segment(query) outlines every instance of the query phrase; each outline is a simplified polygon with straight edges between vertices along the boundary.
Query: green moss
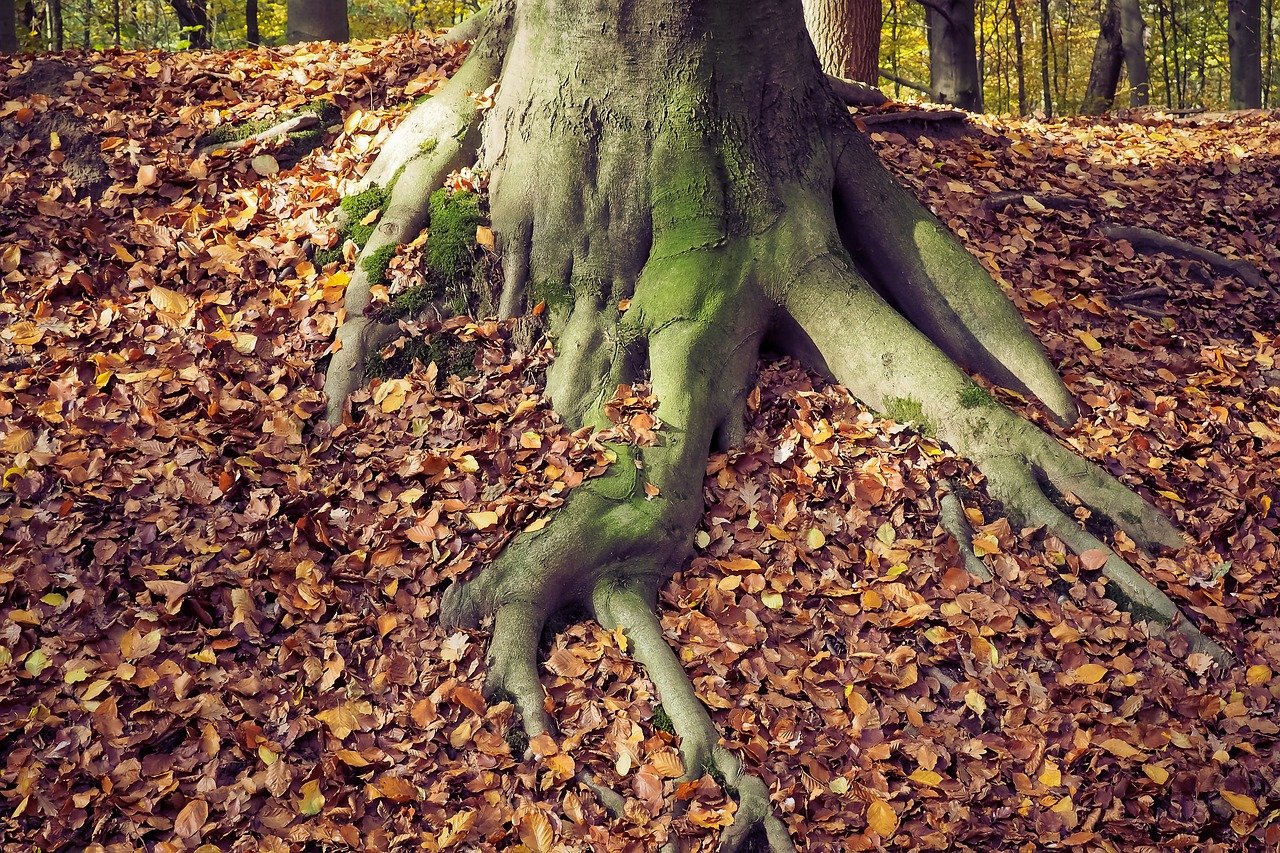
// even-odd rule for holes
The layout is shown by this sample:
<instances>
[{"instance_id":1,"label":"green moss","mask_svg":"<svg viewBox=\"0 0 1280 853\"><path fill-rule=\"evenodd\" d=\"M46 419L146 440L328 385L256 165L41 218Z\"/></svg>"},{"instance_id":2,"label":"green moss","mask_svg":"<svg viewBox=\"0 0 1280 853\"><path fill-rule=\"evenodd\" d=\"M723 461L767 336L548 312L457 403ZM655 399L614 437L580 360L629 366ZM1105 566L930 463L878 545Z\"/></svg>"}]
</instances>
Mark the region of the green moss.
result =
<instances>
[{"instance_id":1,"label":"green moss","mask_svg":"<svg viewBox=\"0 0 1280 853\"><path fill-rule=\"evenodd\" d=\"M391 310L395 316L413 316L424 310L441 295L433 282L427 281L409 288L398 294L391 302Z\"/></svg>"},{"instance_id":2,"label":"green moss","mask_svg":"<svg viewBox=\"0 0 1280 853\"><path fill-rule=\"evenodd\" d=\"M529 738L523 728L518 724L513 723L508 727L505 735L505 739L511 751L512 757L517 760L522 759L529 746Z\"/></svg>"},{"instance_id":3,"label":"green moss","mask_svg":"<svg viewBox=\"0 0 1280 853\"><path fill-rule=\"evenodd\" d=\"M913 425L925 434L931 436L935 434L933 426L924 413L920 401L910 398L890 398L885 401L884 415L899 423Z\"/></svg>"},{"instance_id":4,"label":"green moss","mask_svg":"<svg viewBox=\"0 0 1280 853\"><path fill-rule=\"evenodd\" d=\"M660 704L654 707L651 723L656 730L675 735L675 731L673 723L663 706Z\"/></svg>"},{"instance_id":5,"label":"green moss","mask_svg":"<svg viewBox=\"0 0 1280 853\"><path fill-rule=\"evenodd\" d=\"M377 283L382 282L387 282L387 269L398 248L397 244L391 243L381 247L365 257L360 263L360 267L368 276L371 282Z\"/></svg>"},{"instance_id":6,"label":"green moss","mask_svg":"<svg viewBox=\"0 0 1280 853\"><path fill-rule=\"evenodd\" d=\"M201 140L200 147L225 143L238 142L265 131L287 120L304 115L315 115L321 120L317 126L301 129L288 134L289 145L280 159L296 162L303 155L321 144L325 128L341 119L341 112L333 102L325 99L318 99L270 118L223 124L214 129Z\"/></svg>"},{"instance_id":7,"label":"green moss","mask_svg":"<svg viewBox=\"0 0 1280 853\"><path fill-rule=\"evenodd\" d=\"M411 339L398 349L391 358L384 358L380 353L372 355L366 362L365 373L366 379L384 379L404 376L413 370L416 365L435 363L441 377L454 375L465 379L475 374L475 358L479 351L478 345L472 342L462 342L448 335L440 334L425 338Z\"/></svg>"},{"instance_id":8,"label":"green moss","mask_svg":"<svg viewBox=\"0 0 1280 853\"><path fill-rule=\"evenodd\" d=\"M548 309L554 310L565 309L571 307L574 296L573 290L562 281L558 279L549 278L532 285L529 292L531 298L532 306L544 301Z\"/></svg>"},{"instance_id":9,"label":"green moss","mask_svg":"<svg viewBox=\"0 0 1280 853\"><path fill-rule=\"evenodd\" d=\"M975 383L965 387L961 394L960 401L962 407L966 409L972 409L988 405L994 402L994 398L983 388Z\"/></svg>"},{"instance_id":10,"label":"green moss","mask_svg":"<svg viewBox=\"0 0 1280 853\"><path fill-rule=\"evenodd\" d=\"M371 234L376 221L366 224L361 224L371 213L385 209L390 197L390 191L374 185L363 191L343 198L339 205L344 217L343 238L354 240L362 249Z\"/></svg>"},{"instance_id":11,"label":"green moss","mask_svg":"<svg viewBox=\"0 0 1280 853\"><path fill-rule=\"evenodd\" d=\"M483 221L480 205L480 197L475 193L463 191L453 192L442 188L431 195L429 203L430 228L426 245L426 258L429 269L446 284L453 285L464 280L473 263L476 229Z\"/></svg>"},{"instance_id":12,"label":"green moss","mask_svg":"<svg viewBox=\"0 0 1280 853\"><path fill-rule=\"evenodd\" d=\"M428 155L434 152L437 147L437 141L433 138L428 138L419 145L418 152L422 155Z\"/></svg>"}]
</instances>

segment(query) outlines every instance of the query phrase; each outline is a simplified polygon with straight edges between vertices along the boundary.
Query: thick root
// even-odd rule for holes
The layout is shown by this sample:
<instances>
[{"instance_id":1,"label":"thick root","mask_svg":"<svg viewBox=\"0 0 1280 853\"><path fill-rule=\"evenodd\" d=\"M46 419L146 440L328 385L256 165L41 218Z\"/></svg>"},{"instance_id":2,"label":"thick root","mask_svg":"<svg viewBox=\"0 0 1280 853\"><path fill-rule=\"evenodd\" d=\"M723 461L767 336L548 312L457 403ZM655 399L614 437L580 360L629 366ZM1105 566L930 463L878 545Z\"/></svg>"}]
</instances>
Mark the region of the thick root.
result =
<instances>
[{"instance_id":1,"label":"thick root","mask_svg":"<svg viewBox=\"0 0 1280 853\"><path fill-rule=\"evenodd\" d=\"M1170 599L1113 552L1055 506L1035 480L1038 473L1062 493L1070 492L1148 549L1179 548L1185 543L1174 527L1153 507L1098 468L1062 448L1054 440L986 395L944 354L879 297L852 269L848 259L824 254L809 265L810 274L789 289L785 305L821 353L826 367L862 401L880 410L898 408L919 413L918 427L935 434L977 464L988 480L988 490L1025 526L1044 526L1077 554L1101 550L1108 555L1102 571L1108 579L1108 595L1159 634L1175 633L1186 637L1195 651L1203 651L1224 667L1232 659L1222 648L1200 633ZM864 324L869 333L849 334L850 324Z\"/></svg>"}]
</instances>

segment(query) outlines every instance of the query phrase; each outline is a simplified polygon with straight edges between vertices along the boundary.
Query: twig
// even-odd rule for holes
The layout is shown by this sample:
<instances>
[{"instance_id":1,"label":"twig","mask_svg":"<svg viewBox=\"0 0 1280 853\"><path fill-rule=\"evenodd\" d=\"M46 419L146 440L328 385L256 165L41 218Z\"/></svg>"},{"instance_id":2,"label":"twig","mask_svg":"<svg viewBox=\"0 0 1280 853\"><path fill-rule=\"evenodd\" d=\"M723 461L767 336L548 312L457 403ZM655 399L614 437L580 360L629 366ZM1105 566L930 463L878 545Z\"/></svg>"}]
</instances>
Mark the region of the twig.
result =
<instances>
[{"instance_id":1,"label":"twig","mask_svg":"<svg viewBox=\"0 0 1280 853\"><path fill-rule=\"evenodd\" d=\"M929 122L945 122L952 121L963 122L967 120L969 114L956 110L904 110L900 111L857 116L857 120L865 125L873 125L914 121Z\"/></svg>"},{"instance_id":2,"label":"twig","mask_svg":"<svg viewBox=\"0 0 1280 853\"><path fill-rule=\"evenodd\" d=\"M1015 191L996 192L984 199L983 206L988 209L997 211L1016 204L1031 207L1026 199L1031 199L1042 207L1057 210L1070 210L1086 206L1088 202L1072 196L1048 195Z\"/></svg>"},{"instance_id":3,"label":"twig","mask_svg":"<svg viewBox=\"0 0 1280 853\"><path fill-rule=\"evenodd\" d=\"M899 76L883 68L879 68L879 76L882 78L906 88L926 94L930 94L930 89L925 85Z\"/></svg>"},{"instance_id":4,"label":"twig","mask_svg":"<svg viewBox=\"0 0 1280 853\"><path fill-rule=\"evenodd\" d=\"M245 147L255 142L272 138L315 126L320 123L320 117L310 114L305 114L289 118L265 130L242 139L215 143L203 146L197 151L197 157L219 150L233 150Z\"/></svg>"}]
</instances>

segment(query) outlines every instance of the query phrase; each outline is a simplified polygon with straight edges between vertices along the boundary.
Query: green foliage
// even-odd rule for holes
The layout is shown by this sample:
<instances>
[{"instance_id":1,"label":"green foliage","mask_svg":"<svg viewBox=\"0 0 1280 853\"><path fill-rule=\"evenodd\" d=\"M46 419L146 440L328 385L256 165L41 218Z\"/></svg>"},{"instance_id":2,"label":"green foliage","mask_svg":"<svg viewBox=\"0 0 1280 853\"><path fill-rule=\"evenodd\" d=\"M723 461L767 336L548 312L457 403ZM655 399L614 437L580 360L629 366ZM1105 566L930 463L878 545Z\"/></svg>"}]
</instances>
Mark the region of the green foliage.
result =
<instances>
[{"instance_id":1,"label":"green foliage","mask_svg":"<svg viewBox=\"0 0 1280 853\"><path fill-rule=\"evenodd\" d=\"M462 281L470 271L474 256L476 228L483 222L479 195L466 191L453 192L447 189L441 189L433 193L429 202L429 231L426 247L426 259L429 270L447 284L456 284Z\"/></svg>"},{"instance_id":2,"label":"green foliage","mask_svg":"<svg viewBox=\"0 0 1280 853\"><path fill-rule=\"evenodd\" d=\"M390 197L390 190L374 185L363 191L343 198L340 202L344 223L340 236L339 245L346 239L351 239L360 249L365 246L372 234L377 218L367 224L363 221L373 212L385 209Z\"/></svg>"}]
</instances>

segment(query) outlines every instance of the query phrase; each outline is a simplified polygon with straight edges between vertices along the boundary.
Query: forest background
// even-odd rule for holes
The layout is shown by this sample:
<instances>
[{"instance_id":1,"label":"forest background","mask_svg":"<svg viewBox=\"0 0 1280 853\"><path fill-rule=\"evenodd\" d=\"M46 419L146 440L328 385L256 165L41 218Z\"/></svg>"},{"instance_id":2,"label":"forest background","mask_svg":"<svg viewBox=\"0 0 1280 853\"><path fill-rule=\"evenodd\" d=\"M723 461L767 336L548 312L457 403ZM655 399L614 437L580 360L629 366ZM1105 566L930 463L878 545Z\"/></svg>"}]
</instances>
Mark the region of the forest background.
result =
<instances>
[{"instance_id":1,"label":"forest background","mask_svg":"<svg viewBox=\"0 0 1280 853\"><path fill-rule=\"evenodd\" d=\"M1176 110L1275 106L1280 91L1274 56L1276 22L1272 0L1139 0L1150 85L1150 104ZM45 51L110 48L171 50L204 45L222 49L287 42L287 4L281 0L81 0L0 0L0 50ZM1087 105L1089 81L1111 6L1121 6L1113 0L978 0L972 2L975 49L984 110L995 114L1071 114L1096 111ZM860 0L858 15L881 19L878 85L895 98L928 89L930 70L926 19L935 3L918 0ZM351 38L375 38L406 31L431 30L456 24L479 6L478 0L368 0L348 6ZM1256 19L1262 85L1256 104L1231 102L1229 34L1234 17ZM1123 76L1116 99L1123 105L1135 100L1131 82ZM208 16L206 32L185 24L202 11ZM7 21L16 21L11 45L4 44Z\"/></svg>"}]
</instances>

